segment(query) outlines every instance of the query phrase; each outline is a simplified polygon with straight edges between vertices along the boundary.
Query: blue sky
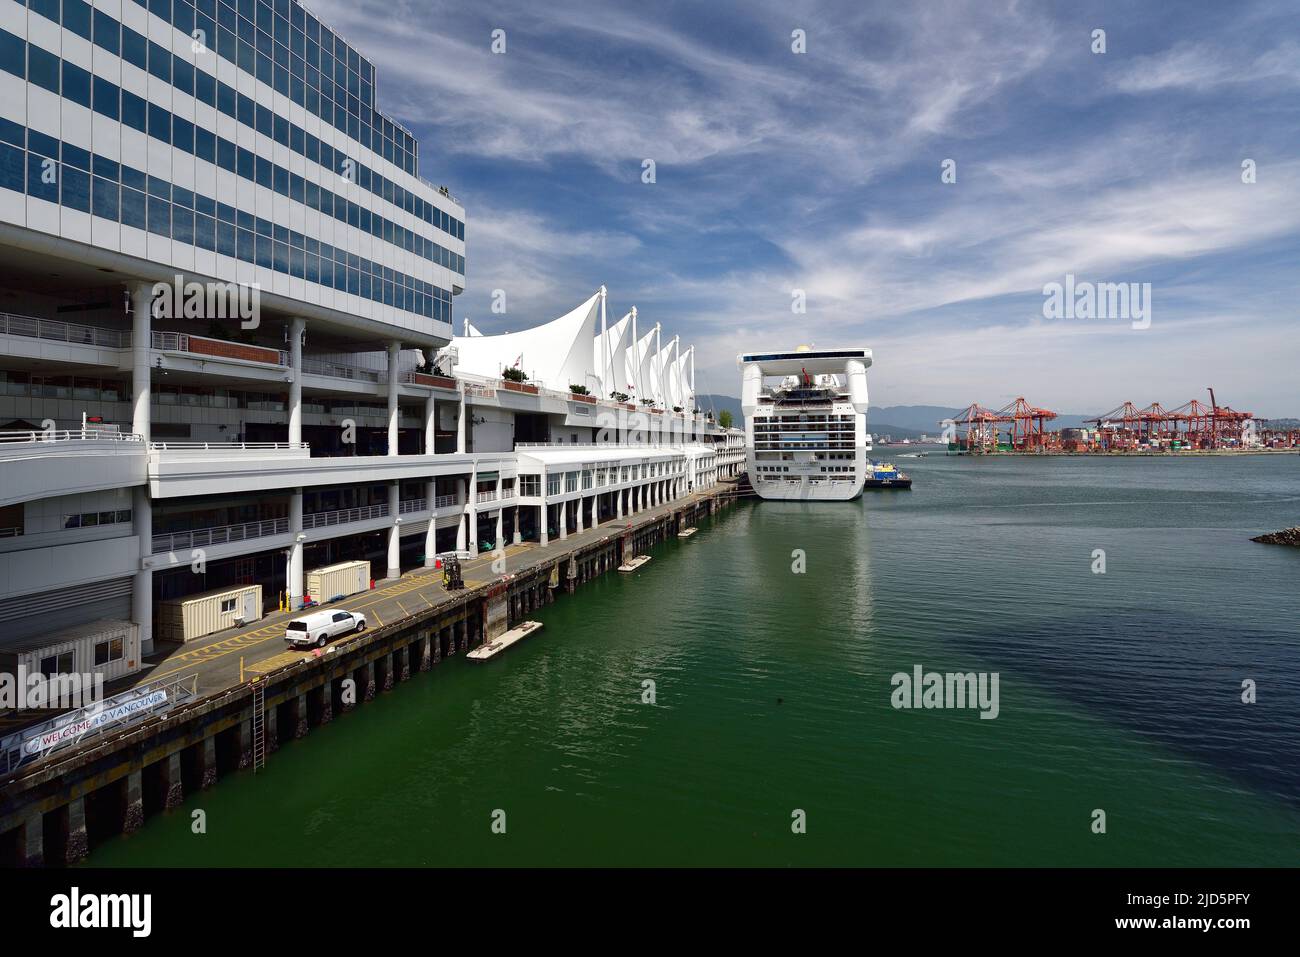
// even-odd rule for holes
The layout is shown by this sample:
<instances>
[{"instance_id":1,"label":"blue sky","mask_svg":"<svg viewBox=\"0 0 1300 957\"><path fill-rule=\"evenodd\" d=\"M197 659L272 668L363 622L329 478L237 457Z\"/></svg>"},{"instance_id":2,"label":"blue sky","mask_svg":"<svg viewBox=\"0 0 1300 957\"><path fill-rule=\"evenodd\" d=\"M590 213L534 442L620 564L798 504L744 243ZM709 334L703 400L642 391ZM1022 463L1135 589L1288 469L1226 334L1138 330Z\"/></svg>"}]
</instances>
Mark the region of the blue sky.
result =
<instances>
[{"instance_id":1,"label":"blue sky","mask_svg":"<svg viewBox=\"0 0 1300 957\"><path fill-rule=\"evenodd\" d=\"M872 404L1001 405L1018 394L1064 412L1102 412L1127 400L1176 406L1214 387L1220 401L1262 415L1300 415L1298 300L1300 289L1300 14L1293 2L866 2L444 3L427 0L311 0L307 5L376 62L379 105L418 135L423 177L448 187L467 207L467 288L455 308L486 332L518 329L560 315L605 283L613 320L635 303L640 317L697 344L699 390L737 394L736 354L742 349L859 343L873 348ZM1043 317L1043 287L1069 273L1082 282L1151 283L1151 324ZM506 315L489 310L493 289L506 290ZM492 30L505 30L506 53L491 52ZM807 312L791 311L794 289L806 291ZM956 183L940 182L945 159L956 162ZM656 161L656 183L641 182L646 158ZM1105 29L1105 53L1091 52L1095 29ZM795 29L806 34L806 53L791 51ZM1241 182L1246 159L1256 163L1256 182Z\"/></svg>"}]
</instances>

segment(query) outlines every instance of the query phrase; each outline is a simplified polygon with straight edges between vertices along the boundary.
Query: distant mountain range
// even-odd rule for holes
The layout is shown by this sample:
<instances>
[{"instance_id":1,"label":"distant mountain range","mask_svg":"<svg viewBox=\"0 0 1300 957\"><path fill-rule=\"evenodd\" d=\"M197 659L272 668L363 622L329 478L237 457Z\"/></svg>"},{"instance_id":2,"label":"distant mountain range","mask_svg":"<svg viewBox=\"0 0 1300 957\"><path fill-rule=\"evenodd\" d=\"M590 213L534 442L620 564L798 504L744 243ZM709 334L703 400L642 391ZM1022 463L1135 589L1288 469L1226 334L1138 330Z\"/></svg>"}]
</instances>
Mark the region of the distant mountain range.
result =
<instances>
[{"instance_id":1,"label":"distant mountain range","mask_svg":"<svg viewBox=\"0 0 1300 957\"><path fill-rule=\"evenodd\" d=\"M870 406L868 416L868 431L873 435L887 434L899 438L916 438L922 434L937 435L941 430L941 420L955 416L961 409L926 405ZM706 394L698 396L698 405L702 410L720 412L723 408L731 410L736 427L744 427L739 397ZM1085 418L1097 413L1088 414L1060 414L1048 424L1050 429L1074 428L1083 427ZM1277 428L1293 428L1300 425L1296 419L1274 419L1271 424Z\"/></svg>"},{"instance_id":2,"label":"distant mountain range","mask_svg":"<svg viewBox=\"0 0 1300 957\"><path fill-rule=\"evenodd\" d=\"M900 438L915 438L923 434L937 435L941 430L941 421L957 414L961 409L924 405L871 407L868 413L868 430L872 435L887 434ZM743 417L739 398L714 394L700 394L696 402L702 410L720 412L724 409L730 409L737 427L743 427ZM1069 415L1063 414L1052 420L1051 428L1067 428L1082 426L1085 416L1078 414Z\"/></svg>"}]
</instances>

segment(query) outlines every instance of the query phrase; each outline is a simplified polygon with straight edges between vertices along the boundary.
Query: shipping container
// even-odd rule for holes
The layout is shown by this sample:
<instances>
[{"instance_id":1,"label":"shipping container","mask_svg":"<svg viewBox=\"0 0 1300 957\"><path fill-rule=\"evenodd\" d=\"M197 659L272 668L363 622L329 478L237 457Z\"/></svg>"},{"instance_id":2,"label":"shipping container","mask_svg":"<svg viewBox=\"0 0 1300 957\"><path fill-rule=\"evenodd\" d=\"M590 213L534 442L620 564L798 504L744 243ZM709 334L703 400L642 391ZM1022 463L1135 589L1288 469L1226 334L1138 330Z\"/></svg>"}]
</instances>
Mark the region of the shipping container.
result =
<instances>
[{"instance_id":1,"label":"shipping container","mask_svg":"<svg viewBox=\"0 0 1300 957\"><path fill-rule=\"evenodd\" d=\"M371 563L363 560L346 562L307 571L305 575L305 594L318 603L323 603L370 589L371 573Z\"/></svg>"},{"instance_id":2,"label":"shipping container","mask_svg":"<svg viewBox=\"0 0 1300 957\"><path fill-rule=\"evenodd\" d=\"M103 619L50 635L34 636L0 649L0 672L16 676L20 665L26 675L40 674L65 676L76 674L101 675L105 683L138 671L141 667L139 628L135 623L119 620Z\"/></svg>"},{"instance_id":3,"label":"shipping container","mask_svg":"<svg viewBox=\"0 0 1300 957\"><path fill-rule=\"evenodd\" d=\"M237 585L209 592L172 599L159 603L155 624L155 638L162 641L185 642L233 627L262 619L262 585Z\"/></svg>"}]
</instances>

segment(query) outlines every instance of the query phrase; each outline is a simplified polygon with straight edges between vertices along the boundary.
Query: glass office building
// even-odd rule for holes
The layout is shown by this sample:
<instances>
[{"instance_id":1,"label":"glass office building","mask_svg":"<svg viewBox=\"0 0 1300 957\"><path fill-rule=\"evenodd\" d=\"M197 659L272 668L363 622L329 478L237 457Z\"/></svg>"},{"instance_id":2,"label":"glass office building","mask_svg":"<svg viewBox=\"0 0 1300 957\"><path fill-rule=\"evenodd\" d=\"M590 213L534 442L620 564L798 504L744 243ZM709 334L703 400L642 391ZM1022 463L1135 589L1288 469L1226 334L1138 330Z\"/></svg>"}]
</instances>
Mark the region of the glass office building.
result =
<instances>
[{"instance_id":1,"label":"glass office building","mask_svg":"<svg viewBox=\"0 0 1300 957\"><path fill-rule=\"evenodd\" d=\"M0 0L0 222L152 262L188 275L259 284L263 291L373 322L439 336L450 335L453 297L464 285L464 211L450 195L419 178L419 145L411 134L376 108L374 65L293 0Z\"/></svg>"}]
</instances>

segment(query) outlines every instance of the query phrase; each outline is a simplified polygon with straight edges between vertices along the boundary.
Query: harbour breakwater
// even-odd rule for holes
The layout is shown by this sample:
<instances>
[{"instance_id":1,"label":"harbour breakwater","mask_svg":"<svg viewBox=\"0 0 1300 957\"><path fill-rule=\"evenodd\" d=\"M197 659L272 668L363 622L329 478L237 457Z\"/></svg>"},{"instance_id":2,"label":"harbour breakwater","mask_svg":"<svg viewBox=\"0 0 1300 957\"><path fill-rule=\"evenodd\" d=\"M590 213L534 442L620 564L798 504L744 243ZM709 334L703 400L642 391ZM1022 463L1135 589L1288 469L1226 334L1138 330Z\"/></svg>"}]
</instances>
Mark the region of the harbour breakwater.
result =
<instances>
[{"instance_id":1,"label":"harbour breakwater","mask_svg":"<svg viewBox=\"0 0 1300 957\"><path fill-rule=\"evenodd\" d=\"M1292 527L1283 530L1254 537L1250 540L1260 543L1286 545L1300 548L1300 527Z\"/></svg>"},{"instance_id":2,"label":"harbour breakwater","mask_svg":"<svg viewBox=\"0 0 1300 957\"><path fill-rule=\"evenodd\" d=\"M94 738L46 760L19 768L0 783L0 866L59 866L79 863L103 840L139 829L148 817L180 806L186 793L211 787L225 774L258 769L285 741L300 737L455 655L490 641L563 593L571 596L580 585L616 570L620 564L736 501L734 491L725 484L659 514L610 526L606 536L577 545L551 544L535 562L509 575L451 595L430 608L330 645L271 672L209 694L158 717Z\"/></svg>"}]
</instances>

